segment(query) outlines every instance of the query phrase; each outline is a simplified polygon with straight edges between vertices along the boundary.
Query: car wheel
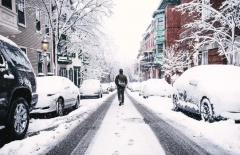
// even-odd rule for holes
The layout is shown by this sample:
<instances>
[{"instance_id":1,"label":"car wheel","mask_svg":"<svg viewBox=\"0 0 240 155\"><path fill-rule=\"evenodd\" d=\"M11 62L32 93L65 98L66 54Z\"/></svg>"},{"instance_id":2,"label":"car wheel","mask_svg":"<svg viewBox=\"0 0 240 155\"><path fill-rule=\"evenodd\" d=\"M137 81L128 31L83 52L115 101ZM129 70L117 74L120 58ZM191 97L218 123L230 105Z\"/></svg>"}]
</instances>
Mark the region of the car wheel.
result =
<instances>
[{"instance_id":1,"label":"car wheel","mask_svg":"<svg viewBox=\"0 0 240 155\"><path fill-rule=\"evenodd\" d=\"M77 96L76 103L73 107L74 109L78 109L79 107L80 102Z\"/></svg>"},{"instance_id":2,"label":"car wheel","mask_svg":"<svg viewBox=\"0 0 240 155\"><path fill-rule=\"evenodd\" d=\"M201 103L201 107L200 112L201 110L201 119L205 121L206 122L210 122L210 123L214 122L213 113L213 111L209 100L207 99L203 99Z\"/></svg>"},{"instance_id":3,"label":"car wheel","mask_svg":"<svg viewBox=\"0 0 240 155\"><path fill-rule=\"evenodd\" d=\"M63 99L59 98L57 101L57 110L56 115L59 116L63 116L64 112L64 106Z\"/></svg>"},{"instance_id":4,"label":"car wheel","mask_svg":"<svg viewBox=\"0 0 240 155\"><path fill-rule=\"evenodd\" d=\"M175 111L179 111L179 109L177 105L178 99L177 95L173 95L172 101L173 105L173 110Z\"/></svg>"},{"instance_id":5,"label":"car wheel","mask_svg":"<svg viewBox=\"0 0 240 155\"><path fill-rule=\"evenodd\" d=\"M10 136L14 139L22 139L25 135L27 131L29 123L29 108L27 103L25 99L23 98L17 98L13 103L12 109L9 116L9 121L6 126L7 130L10 134Z\"/></svg>"}]
</instances>

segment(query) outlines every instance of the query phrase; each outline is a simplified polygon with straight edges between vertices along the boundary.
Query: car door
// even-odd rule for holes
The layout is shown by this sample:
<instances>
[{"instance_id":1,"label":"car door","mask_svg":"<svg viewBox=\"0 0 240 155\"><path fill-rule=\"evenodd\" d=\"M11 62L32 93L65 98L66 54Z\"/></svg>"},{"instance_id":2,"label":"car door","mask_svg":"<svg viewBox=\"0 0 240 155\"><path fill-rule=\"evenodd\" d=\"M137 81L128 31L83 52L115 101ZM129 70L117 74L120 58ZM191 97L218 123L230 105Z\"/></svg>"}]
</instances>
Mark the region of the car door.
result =
<instances>
[{"instance_id":1,"label":"car door","mask_svg":"<svg viewBox=\"0 0 240 155\"><path fill-rule=\"evenodd\" d=\"M66 108L71 106L72 92L71 93L70 89L71 91L70 86L67 80L68 79L63 78L62 82L63 88L64 99L65 105Z\"/></svg>"},{"instance_id":2,"label":"car door","mask_svg":"<svg viewBox=\"0 0 240 155\"><path fill-rule=\"evenodd\" d=\"M13 75L9 73L8 63L5 58L0 47L0 122L5 120L2 119L6 116L10 104L8 104L9 98L11 94L12 90L14 86L14 77ZM1 48L1 44L0 46Z\"/></svg>"}]
</instances>

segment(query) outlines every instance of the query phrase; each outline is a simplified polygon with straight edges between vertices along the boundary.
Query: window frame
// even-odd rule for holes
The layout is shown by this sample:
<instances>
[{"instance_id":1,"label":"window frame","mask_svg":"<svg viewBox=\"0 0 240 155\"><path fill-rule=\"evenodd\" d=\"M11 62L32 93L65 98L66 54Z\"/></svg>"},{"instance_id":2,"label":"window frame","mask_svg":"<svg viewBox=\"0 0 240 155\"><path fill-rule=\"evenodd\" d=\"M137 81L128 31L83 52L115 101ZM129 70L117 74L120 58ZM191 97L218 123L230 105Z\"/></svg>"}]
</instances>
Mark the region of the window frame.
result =
<instances>
[{"instance_id":1,"label":"window frame","mask_svg":"<svg viewBox=\"0 0 240 155\"><path fill-rule=\"evenodd\" d=\"M202 60L201 65L208 65L208 51L202 51L202 55L201 53L202 57Z\"/></svg>"},{"instance_id":2,"label":"window frame","mask_svg":"<svg viewBox=\"0 0 240 155\"><path fill-rule=\"evenodd\" d=\"M38 70L37 68L38 74L40 73L43 73L43 63L41 62L42 56L42 51L41 50L37 50L37 60ZM41 72L39 72L39 63L41 63ZM39 61L38 54L39 53L41 53L41 57Z\"/></svg>"},{"instance_id":3,"label":"window frame","mask_svg":"<svg viewBox=\"0 0 240 155\"><path fill-rule=\"evenodd\" d=\"M35 13L36 17L35 15L36 21L36 26L35 24L36 28L36 32L41 34L41 12L40 8L36 8L36 13L35 11L36 15ZM39 10L39 20L37 23L37 13ZM39 21L39 30L37 29L37 25Z\"/></svg>"},{"instance_id":4,"label":"window frame","mask_svg":"<svg viewBox=\"0 0 240 155\"><path fill-rule=\"evenodd\" d=\"M13 4L12 0L10 0L11 4L11 7L9 7L5 5L3 5L4 0L1 0L1 5L6 8L12 10L13 10Z\"/></svg>"},{"instance_id":5,"label":"window frame","mask_svg":"<svg viewBox=\"0 0 240 155\"><path fill-rule=\"evenodd\" d=\"M25 11L23 11L24 17L24 24L19 22L19 12L18 15L18 25L26 28L26 12L25 8L26 4L25 6L26 1L24 0L22 0L24 2L23 10ZM19 3L18 2L21 1L21 0L17 0L17 7L17 11L19 11Z\"/></svg>"},{"instance_id":6,"label":"window frame","mask_svg":"<svg viewBox=\"0 0 240 155\"><path fill-rule=\"evenodd\" d=\"M47 14L45 14L44 19L44 29L45 31L44 31L47 36L50 37L50 21L48 20L50 20ZM48 33L46 32L47 28L48 28ZM47 23L46 24L46 22L47 22ZM48 26L49 27L47 27L47 26Z\"/></svg>"}]
</instances>

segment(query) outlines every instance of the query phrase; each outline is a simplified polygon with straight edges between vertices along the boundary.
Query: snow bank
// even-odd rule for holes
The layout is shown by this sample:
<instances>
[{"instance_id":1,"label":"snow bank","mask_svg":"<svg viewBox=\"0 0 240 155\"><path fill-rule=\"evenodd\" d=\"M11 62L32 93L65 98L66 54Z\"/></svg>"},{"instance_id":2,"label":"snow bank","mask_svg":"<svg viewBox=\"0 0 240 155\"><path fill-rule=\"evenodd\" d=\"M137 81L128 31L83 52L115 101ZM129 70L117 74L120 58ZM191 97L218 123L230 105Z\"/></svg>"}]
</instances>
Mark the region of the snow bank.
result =
<instances>
[{"instance_id":1,"label":"snow bank","mask_svg":"<svg viewBox=\"0 0 240 155\"><path fill-rule=\"evenodd\" d=\"M202 121L200 121L185 115L185 113L172 111L172 107L173 107L172 103L171 98L167 98L156 96L150 97L146 100L138 96L138 93L132 93L128 90L128 94L129 94L136 99L139 103L144 105L150 109L158 115L167 122L179 130L191 139L196 142L201 144L199 145L207 145L207 142L210 142L226 150L230 154L240 154L240 124L237 124L232 120L209 123Z\"/></svg>"}]
</instances>

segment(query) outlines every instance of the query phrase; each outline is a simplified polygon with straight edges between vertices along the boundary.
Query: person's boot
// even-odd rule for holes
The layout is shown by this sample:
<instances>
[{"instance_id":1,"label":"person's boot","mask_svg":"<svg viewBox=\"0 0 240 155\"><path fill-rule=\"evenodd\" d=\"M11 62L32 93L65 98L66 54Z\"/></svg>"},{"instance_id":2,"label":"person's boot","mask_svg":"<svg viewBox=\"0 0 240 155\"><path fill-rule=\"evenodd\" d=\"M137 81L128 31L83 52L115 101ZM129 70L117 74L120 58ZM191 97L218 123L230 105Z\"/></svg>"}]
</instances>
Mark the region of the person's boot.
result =
<instances>
[{"instance_id":1,"label":"person's boot","mask_svg":"<svg viewBox=\"0 0 240 155\"><path fill-rule=\"evenodd\" d=\"M121 102L120 101L119 106L121 106Z\"/></svg>"}]
</instances>

